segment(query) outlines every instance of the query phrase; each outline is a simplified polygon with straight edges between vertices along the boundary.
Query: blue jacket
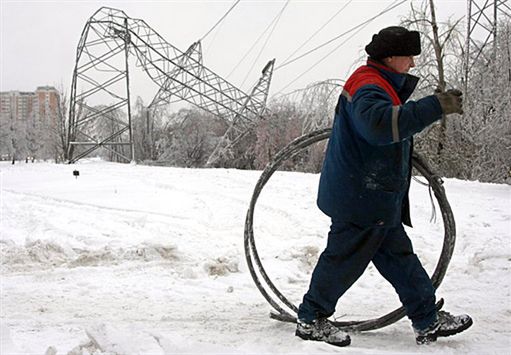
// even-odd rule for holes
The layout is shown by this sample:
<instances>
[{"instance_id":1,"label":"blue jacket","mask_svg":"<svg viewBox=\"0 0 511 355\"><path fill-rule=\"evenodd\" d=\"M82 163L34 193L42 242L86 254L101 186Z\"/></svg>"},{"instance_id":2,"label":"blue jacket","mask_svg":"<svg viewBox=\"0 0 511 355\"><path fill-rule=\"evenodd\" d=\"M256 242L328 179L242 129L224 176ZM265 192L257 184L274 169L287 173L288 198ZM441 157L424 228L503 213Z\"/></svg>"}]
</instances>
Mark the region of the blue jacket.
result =
<instances>
[{"instance_id":1,"label":"blue jacket","mask_svg":"<svg viewBox=\"0 0 511 355\"><path fill-rule=\"evenodd\" d=\"M369 59L367 64L356 70L346 82L336 108L332 131L327 148L320 179L317 203L320 209L334 220L353 223L363 227L374 226L389 227L404 223L411 226L409 211L408 195L411 173L412 136L442 117L442 109L436 96L432 95L419 100L406 102L415 88L419 79L409 74L400 74L385 66Z\"/></svg>"}]
</instances>

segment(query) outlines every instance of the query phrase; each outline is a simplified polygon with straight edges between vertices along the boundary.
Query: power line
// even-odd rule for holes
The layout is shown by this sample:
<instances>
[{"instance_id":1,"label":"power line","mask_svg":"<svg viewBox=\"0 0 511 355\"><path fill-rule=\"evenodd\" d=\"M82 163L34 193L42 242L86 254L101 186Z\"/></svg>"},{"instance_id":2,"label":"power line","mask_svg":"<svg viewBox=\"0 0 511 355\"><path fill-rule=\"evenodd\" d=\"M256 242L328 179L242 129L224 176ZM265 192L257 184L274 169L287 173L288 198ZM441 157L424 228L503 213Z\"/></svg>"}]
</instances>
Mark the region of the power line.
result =
<instances>
[{"instance_id":1,"label":"power line","mask_svg":"<svg viewBox=\"0 0 511 355\"><path fill-rule=\"evenodd\" d=\"M273 26L273 27L268 35L265 42L261 48L258 54L254 60L251 67L247 73L242 83L241 82L241 87L243 86L254 67L261 55L273 33L284 11L288 5L290 1L291 0L287 0L286 2L280 11L277 15L276 20Z\"/></svg>"},{"instance_id":2,"label":"power line","mask_svg":"<svg viewBox=\"0 0 511 355\"><path fill-rule=\"evenodd\" d=\"M288 61L275 68L274 70L277 70L298 60L308 55L325 46L346 35L360 28L361 27L366 25L387 12L399 6L408 1L409 0L402 0L396 4L398 0L394 1L394 2L381 12L365 21L343 33L316 47L295 58Z\"/></svg>"},{"instance_id":3,"label":"power line","mask_svg":"<svg viewBox=\"0 0 511 355\"><path fill-rule=\"evenodd\" d=\"M286 65L291 63L309 54L313 51L322 47L327 44L331 43L332 41L348 34L356 29L356 31L332 50L311 66L282 88L277 94L280 93L292 84L309 72L320 63L324 61L328 57L363 29L373 21L380 16L393 9L403 4L408 0L403 0L396 4L397 0L385 9L376 15L369 19L363 22L331 40L300 56L288 62L283 64L275 69L274 71L281 68Z\"/></svg>"},{"instance_id":4,"label":"power line","mask_svg":"<svg viewBox=\"0 0 511 355\"><path fill-rule=\"evenodd\" d=\"M241 64L261 39L276 21L280 18L281 12L279 12L272 20L264 30L245 54L226 77L228 79L233 73ZM287 6L288 0L287 3L283 6Z\"/></svg>"},{"instance_id":5,"label":"power line","mask_svg":"<svg viewBox=\"0 0 511 355\"><path fill-rule=\"evenodd\" d=\"M201 41L213 31L216 26L222 22L225 18L233 9L241 0L237 0L231 7L217 22L200 40Z\"/></svg>"},{"instance_id":6,"label":"power line","mask_svg":"<svg viewBox=\"0 0 511 355\"><path fill-rule=\"evenodd\" d=\"M218 27L214 33L213 37L209 40L209 43L207 47L204 51L204 56L210 53L210 49L211 49L218 35L221 31L222 27L225 23L226 22L222 22Z\"/></svg>"},{"instance_id":7,"label":"power line","mask_svg":"<svg viewBox=\"0 0 511 355\"><path fill-rule=\"evenodd\" d=\"M281 89L280 89L279 93L281 92L297 81L299 79L309 72L320 63L322 62L329 56L336 51L354 36L357 34L369 24L369 22L362 27L360 28L346 39L320 59L290 82Z\"/></svg>"},{"instance_id":8,"label":"power line","mask_svg":"<svg viewBox=\"0 0 511 355\"><path fill-rule=\"evenodd\" d=\"M299 88L287 93L278 93L273 96L275 96L279 95L283 97L289 96L300 92L306 91L318 86L325 85L330 85L335 86L342 87L345 82L345 80L341 79L333 78L335 79L327 79L312 83L305 87Z\"/></svg>"},{"instance_id":9,"label":"power line","mask_svg":"<svg viewBox=\"0 0 511 355\"><path fill-rule=\"evenodd\" d=\"M350 0L345 4L325 23L317 30L305 41L294 51L282 62L286 62L292 57L309 42L321 31L336 17L354 0Z\"/></svg>"}]
</instances>

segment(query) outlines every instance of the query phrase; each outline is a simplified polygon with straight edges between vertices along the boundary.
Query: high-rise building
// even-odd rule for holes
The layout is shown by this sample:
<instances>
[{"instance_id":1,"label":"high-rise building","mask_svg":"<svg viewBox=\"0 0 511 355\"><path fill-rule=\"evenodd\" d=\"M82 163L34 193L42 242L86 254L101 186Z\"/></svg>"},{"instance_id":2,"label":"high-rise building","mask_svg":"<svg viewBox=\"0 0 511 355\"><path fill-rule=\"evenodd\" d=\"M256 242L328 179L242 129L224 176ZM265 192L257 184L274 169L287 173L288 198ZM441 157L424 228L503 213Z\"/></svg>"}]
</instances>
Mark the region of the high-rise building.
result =
<instances>
[{"instance_id":1,"label":"high-rise building","mask_svg":"<svg viewBox=\"0 0 511 355\"><path fill-rule=\"evenodd\" d=\"M35 102L36 111L35 118L41 120L48 122L55 123L57 118L58 103L60 98L59 93L54 87L48 86L42 86L37 88L35 93L36 97Z\"/></svg>"},{"instance_id":2,"label":"high-rise building","mask_svg":"<svg viewBox=\"0 0 511 355\"><path fill-rule=\"evenodd\" d=\"M0 92L0 118L4 119L27 120L36 120L54 124L56 122L58 111L58 105L60 97L58 92L54 87L48 86L42 86L37 88L35 92L28 92L12 91Z\"/></svg>"}]
</instances>

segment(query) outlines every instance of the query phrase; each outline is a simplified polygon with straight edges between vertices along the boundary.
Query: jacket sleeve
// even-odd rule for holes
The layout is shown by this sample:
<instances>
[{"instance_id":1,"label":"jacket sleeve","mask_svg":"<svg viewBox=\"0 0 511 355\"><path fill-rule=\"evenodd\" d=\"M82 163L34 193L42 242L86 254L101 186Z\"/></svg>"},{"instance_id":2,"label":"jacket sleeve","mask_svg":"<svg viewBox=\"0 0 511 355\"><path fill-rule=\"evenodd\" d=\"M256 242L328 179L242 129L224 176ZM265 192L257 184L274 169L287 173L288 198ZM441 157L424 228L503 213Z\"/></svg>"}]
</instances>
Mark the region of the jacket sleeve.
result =
<instances>
[{"instance_id":1,"label":"jacket sleeve","mask_svg":"<svg viewBox=\"0 0 511 355\"><path fill-rule=\"evenodd\" d=\"M416 101L409 101L401 105L394 105L390 96L385 90L376 85L366 85L357 90L352 100L352 105L351 116L355 128L362 137L371 144L376 145L385 145L399 142L411 137L442 117L442 110L439 102L435 95L428 96Z\"/></svg>"}]
</instances>

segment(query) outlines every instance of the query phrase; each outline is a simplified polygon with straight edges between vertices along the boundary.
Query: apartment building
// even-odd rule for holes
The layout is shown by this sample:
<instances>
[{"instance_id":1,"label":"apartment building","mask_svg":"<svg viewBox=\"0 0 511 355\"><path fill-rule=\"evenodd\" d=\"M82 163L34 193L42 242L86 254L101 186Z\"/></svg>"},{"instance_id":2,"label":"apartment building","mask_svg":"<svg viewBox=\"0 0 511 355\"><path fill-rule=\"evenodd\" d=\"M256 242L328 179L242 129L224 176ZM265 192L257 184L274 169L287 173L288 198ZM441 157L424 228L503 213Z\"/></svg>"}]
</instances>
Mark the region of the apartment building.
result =
<instances>
[{"instance_id":1,"label":"apartment building","mask_svg":"<svg viewBox=\"0 0 511 355\"><path fill-rule=\"evenodd\" d=\"M10 91L0 92L0 119L30 120L37 120L52 123L56 123L59 98L59 93L54 87L48 86L40 86L33 92Z\"/></svg>"}]
</instances>

